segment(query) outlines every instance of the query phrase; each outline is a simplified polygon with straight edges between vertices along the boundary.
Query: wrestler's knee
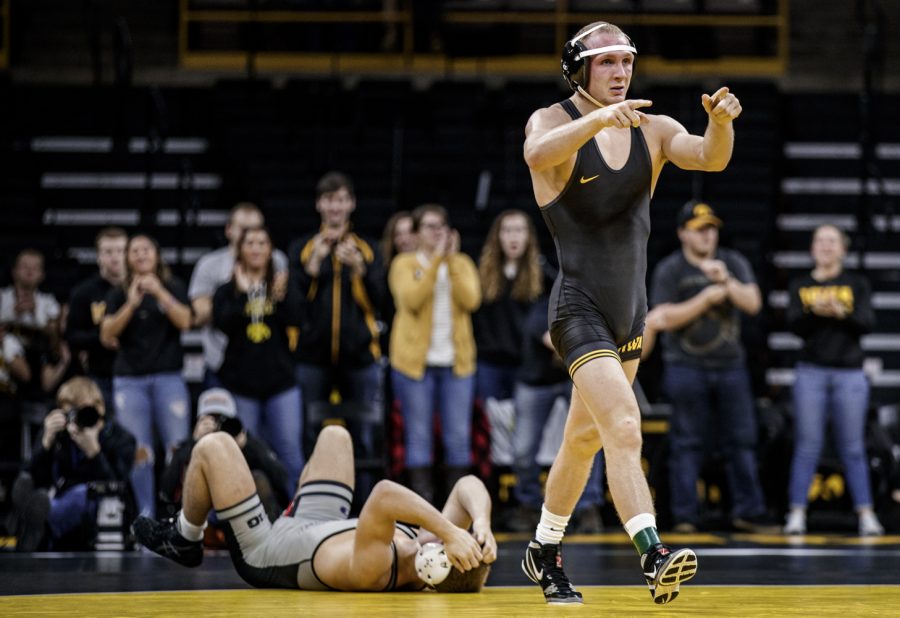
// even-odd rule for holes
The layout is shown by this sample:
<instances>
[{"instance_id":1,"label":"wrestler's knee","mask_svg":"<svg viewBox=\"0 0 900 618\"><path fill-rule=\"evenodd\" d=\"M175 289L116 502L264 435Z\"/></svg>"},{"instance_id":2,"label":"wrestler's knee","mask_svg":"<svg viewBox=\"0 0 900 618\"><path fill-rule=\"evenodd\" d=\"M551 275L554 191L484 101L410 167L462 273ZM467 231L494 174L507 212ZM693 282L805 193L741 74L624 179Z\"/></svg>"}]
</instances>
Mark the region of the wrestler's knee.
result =
<instances>
[{"instance_id":1,"label":"wrestler's knee","mask_svg":"<svg viewBox=\"0 0 900 618\"><path fill-rule=\"evenodd\" d=\"M606 447L609 449L635 450L640 452L642 445L642 438L640 420L631 416L627 416L614 420L606 429Z\"/></svg>"},{"instance_id":2,"label":"wrestler's knee","mask_svg":"<svg viewBox=\"0 0 900 618\"><path fill-rule=\"evenodd\" d=\"M350 433L343 425L326 425L321 431L317 439L317 447L329 450L337 448L352 448L352 438Z\"/></svg>"},{"instance_id":3,"label":"wrestler's knee","mask_svg":"<svg viewBox=\"0 0 900 618\"><path fill-rule=\"evenodd\" d=\"M335 424L329 425L322 428L319 435L319 440L344 440L348 441L351 440L351 435L345 426Z\"/></svg>"},{"instance_id":4,"label":"wrestler's knee","mask_svg":"<svg viewBox=\"0 0 900 618\"><path fill-rule=\"evenodd\" d=\"M582 458L592 458L599 451L602 446L599 433L595 425L592 423L573 427L567 427L564 437L567 449L574 454Z\"/></svg>"},{"instance_id":5,"label":"wrestler's knee","mask_svg":"<svg viewBox=\"0 0 900 618\"><path fill-rule=\"evenodd\" d=\"M237 446L233 437L227 433L222 431L215 431L200 438L192 450L191 457L193 458L198 456L203 457L231 448L231 445Z\"/></svg>"}]
</instances>

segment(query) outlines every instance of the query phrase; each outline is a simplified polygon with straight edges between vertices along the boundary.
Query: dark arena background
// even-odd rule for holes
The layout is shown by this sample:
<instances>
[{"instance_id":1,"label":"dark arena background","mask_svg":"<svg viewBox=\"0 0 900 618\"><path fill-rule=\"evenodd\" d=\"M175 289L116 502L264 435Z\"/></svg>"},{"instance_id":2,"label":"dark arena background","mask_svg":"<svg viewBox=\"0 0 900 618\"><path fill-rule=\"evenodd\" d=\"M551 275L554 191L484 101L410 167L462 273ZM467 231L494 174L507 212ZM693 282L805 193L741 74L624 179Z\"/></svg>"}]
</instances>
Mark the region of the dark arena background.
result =
<instances>
[{"instance_id":1,"label":"dark arena background","mask_svg":"<svg viewBox=\"0 0 900 618\"><path fill-rule=\"evenodd\" d=\"M900 1L887 0L0 0L0 471L0 616L340 615L523 616L552 614L704 616L898 616L900 601ZM17 480L28 473L62 382L92 370L67 329L71 289L97 272L96 235L108 225L154 238L173 275L188 285L199 258L228 244L225 232L232 206L249 202L261 209L274 246L289 254L293 242L320 230L315 187L324 174L338 170L353 179L356 200L351 229L376 249L391 215L429 203L445 206L463 252L478 262L493 220L506 209L519 209L533 220L547 269L556 269L557 250L538 209L523 152L526 122L534 111L572 96L560 72L560 49L581 27L594 21L611 21L628 33L638 50L628 97L653 100L648 113L669 115L700 136L708 123L700 97L727 85L742 104L732 160L722 173L688 172L666 165L652 198L647 280L664 257L680 249L677 214L689 199L707 202L723 222L719 244L745 256L762 294L762 311L741 319L740 338L752 387L757 440L753 446L766 511L745 527L734 515L723 428L706 427L705 454L697 483L700 513L693 522L678 521L671 511L669 431L674 405L664 381L667 360L658 348L643 359L635 388L642 419L644 465L665 542L695 548L701 568L674 605L654 606L605 485L591 525L574 520L566 537L566 572L585 597L585 607L550 608L519 566L536 519L524 528L509 445L486 398L474 396L470 469L491 492L498 557L482 594L399 593L369 594L251 589L236 573L222 538L209 533L203 567L186 570L136 545L129 527L137 512L129 482L88 482L89 520L81 537L57 543L44 510L30 497L17 505ZM805 534L784 534L796 424L793 384L804 341L789 325L790 282L812 270L811 235L821 224L833 224L850 237L845 266L870 284L874 325L861 336L862 366L870 390L865 417L865 455L874 512L884 533L861 535L839 449L844 425L831 423L810 489ZM380 478L417 487L404 459L404 429L386 355L377 361L377 392L364 411L369 447L357 451L355 513ZM307 454L323 424L345 424L357 440L360 414L334 391L320 406L306 406L302 447ZM193 428L205 372L202 332L194 325L179 334L190 407L182 421ZM22 255L44 261L36 287L59 305L48 326L24 300L16 274ZM443 479L453 477L437 438L430 477L436 502L443 500ZM150 470L158 479L172 456L157 431ZM555 453L548 425L540 466L546 471ZM376 307L374 325L386 333L392 316ZM178 511L158 495L158 516ZM31 369L27 381L14 368L16 356ZM44 492L44 507L59 498Z\"/></svg>"}]
</instances>

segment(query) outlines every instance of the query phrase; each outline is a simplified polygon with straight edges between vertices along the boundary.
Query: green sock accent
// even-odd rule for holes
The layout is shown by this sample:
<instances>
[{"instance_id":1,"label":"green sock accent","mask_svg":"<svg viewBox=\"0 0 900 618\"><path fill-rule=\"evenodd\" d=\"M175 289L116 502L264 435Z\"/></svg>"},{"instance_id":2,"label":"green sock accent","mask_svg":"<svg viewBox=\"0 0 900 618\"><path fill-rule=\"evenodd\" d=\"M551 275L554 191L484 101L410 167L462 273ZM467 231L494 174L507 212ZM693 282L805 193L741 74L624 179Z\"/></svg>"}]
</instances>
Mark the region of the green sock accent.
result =
<instances>
[{"instance_id":1,"label":"green sock accent","mask_svg":"<svg viewBox=\"0 0 900 618\"><path fill-rule=\"evenodd\" d=\"M650 548L655 545L661 543L657 530L653 527L647 527L636 533L632 538L633 543L639 554L646 554Z\"/></svg>"}]
</instances>

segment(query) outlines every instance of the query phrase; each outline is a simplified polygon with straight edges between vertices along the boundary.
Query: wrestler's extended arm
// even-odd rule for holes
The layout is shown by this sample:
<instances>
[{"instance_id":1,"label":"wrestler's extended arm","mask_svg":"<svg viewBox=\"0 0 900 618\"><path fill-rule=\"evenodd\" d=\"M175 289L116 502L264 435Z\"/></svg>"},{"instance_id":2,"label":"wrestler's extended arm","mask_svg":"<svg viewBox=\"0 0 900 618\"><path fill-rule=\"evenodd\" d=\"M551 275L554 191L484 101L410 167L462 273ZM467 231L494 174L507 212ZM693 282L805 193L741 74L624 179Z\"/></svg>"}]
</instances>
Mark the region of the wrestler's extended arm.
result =
<instances>
[{"instance_id":1,"label":"wrestler's extended arm","mask_svg":"<svg viewBox=\"0 0 900 618\"><path fill-rule=\"evenodd\" d=\"M390 545L393 539L396 522L401 521L433 531L444 543L446 553L452 564L461 571L466 571L477 566L483 557L481 549L475 539L465 530L454 524L424 499L407 488L388 480L383 480L376 484L362 509L357 528L351 565L354 575L361 584L377 581L384 574L385 556L390 560Z\"/></svg>"},{"instance_id":2,"label":"wrestler's extended arm","mask_svg":"<svg viewBox=\"0 0 900 618\"><path fill-rule=\"evenodd\" d=\"M646 100L627 100L613 105L597 109L574 121L561 106L556 105L538 110L531 116L526 126L526 138L524 148L524 157L529 168L536 172L541 172L561 165L575 155L579 148L600 131L608 127L624 128L638 125L647 118L638 108L650 106L653 102Z\"/></svg>"},{"instance_id":3,"label":"wrestler's extended arm","mask_svg":"<svg viewBox=\"0 0 900 618\"><path fill-rule=\"evenodd\" d=\"M492 505L489 493L481 480L472 475L467 475L459 480L453 488L444 506L443 515L454 524L464 529L471 529L478 543L482 546L483 554L483 561L488 564L492 563L496 560L497 548L495 540L490 527Z\"/></svg>"},{"instance_id":4,"label":"wrestler's extended arm","mask_svg":"<svg viewBox=\"0 0 900 618\"><path fill-rule=\"evenodd\" d=\"M655 131L659 132L664 157L680 168L686 170L719 171L724 170L731 158L734 140L733 120L739 116L742 110L739 100L724 86L711 96L703 94L701 102L709 117L707 128L703 137L689 134L683 126L672 118L665 116L655 117L651 125Z\"/></svg>"}]
</instances>

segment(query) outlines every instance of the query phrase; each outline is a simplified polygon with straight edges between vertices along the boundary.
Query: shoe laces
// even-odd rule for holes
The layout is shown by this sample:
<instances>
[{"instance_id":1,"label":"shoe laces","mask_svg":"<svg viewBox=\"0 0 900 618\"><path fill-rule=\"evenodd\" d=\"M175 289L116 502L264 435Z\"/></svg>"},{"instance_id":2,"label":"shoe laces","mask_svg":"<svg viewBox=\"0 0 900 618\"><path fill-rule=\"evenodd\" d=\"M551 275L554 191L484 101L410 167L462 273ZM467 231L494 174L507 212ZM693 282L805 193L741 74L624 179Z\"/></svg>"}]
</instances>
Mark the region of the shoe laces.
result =
<instances>
[{"instance_id":1,"label":"shoe laces","mask_svg":"<svg viewBox=\"0 0 900 618\"><path fill-rule=\"evenodd\" d=\"M662 544L659 544L649 549L642 559L642 568L645 574L651 574L655 575L658 570L658 566L664 562L666 558L671 552L670 548Z\"/></svg>"},{"instance_id":2,"label":"shoe laces","mask_svg":"<svg viewBox=\"0 0 900 618\"><path fill-rule=\"evenodd\" d=\"M541 560L544 566L544 576L548 579L560 589L568 590L572 590L571 584L563 569L561 549L558 545L556 548L543 550Z\"/></svg>"}]
</instances>

